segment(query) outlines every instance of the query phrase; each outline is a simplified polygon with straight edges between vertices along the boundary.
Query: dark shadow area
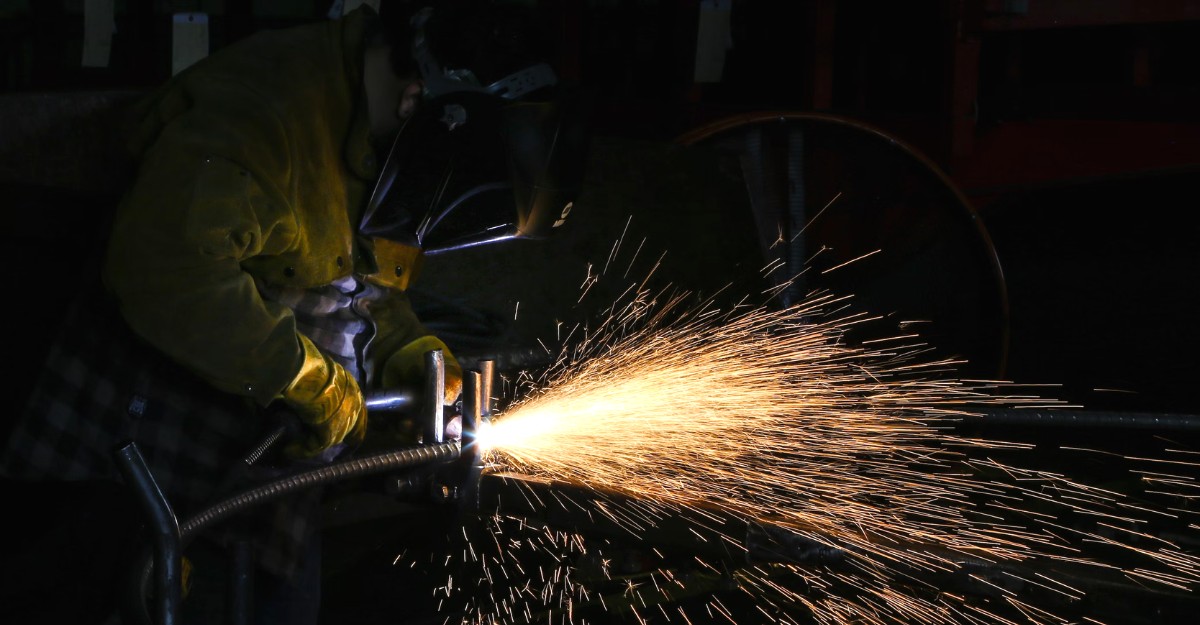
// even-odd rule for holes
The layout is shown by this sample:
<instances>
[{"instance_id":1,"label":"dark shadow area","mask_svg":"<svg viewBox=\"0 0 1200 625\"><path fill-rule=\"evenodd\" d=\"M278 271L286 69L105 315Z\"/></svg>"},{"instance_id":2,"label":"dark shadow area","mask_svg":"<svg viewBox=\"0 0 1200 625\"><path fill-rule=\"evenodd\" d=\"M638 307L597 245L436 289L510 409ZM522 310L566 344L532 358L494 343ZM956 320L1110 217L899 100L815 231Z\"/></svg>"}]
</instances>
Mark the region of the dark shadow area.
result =
<instances>
[{"instance_id":1,"label":"dark shadow area","mask_svg":"<svg viewBox=\"0 0 1200 625\"><path fill-rule=\"evenodd\" d=\"M1009 377L1019 382L1064 385L1046 392L1093 409L1200 412L1200 401L1195 392L1196 379L1200 379L1200 331L1196 312L1200 297L1200 250L1193 212L1199 201L1196 172L1116 179L1009 195L986 207L983 214L1003 264L1012 305L1012 345Z\"/></svg>"}]
</instances>

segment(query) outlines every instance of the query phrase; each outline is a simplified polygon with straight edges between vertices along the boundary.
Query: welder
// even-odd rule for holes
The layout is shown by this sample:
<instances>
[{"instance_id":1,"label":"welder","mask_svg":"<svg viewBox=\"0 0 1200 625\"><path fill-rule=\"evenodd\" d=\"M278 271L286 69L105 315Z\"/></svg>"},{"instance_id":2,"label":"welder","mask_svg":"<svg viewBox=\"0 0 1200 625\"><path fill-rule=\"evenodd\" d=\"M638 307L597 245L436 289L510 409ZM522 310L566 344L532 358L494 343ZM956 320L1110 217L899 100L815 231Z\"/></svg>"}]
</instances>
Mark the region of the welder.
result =
<instances>
[{"instance_id":1,"label":"welder","mask_svg":"<svg viewBox=\"0 0 1200 625\"><path fill-rule=\"evenodd\" d=\"M74 498L61 514L71 517L42 559L57 574L46 603L35 608L40 620L52 622L55 610L69 610L72 623L105 616L119 579L119 561L96 566L96 555L129 545L127 493L115 487L112 450L127 439L138 443L159 486L180 517L230 492L238 463L261 437L284 421L299 424L283 458L296 466L343 459L371 436L388 436L387 428L367 417L363 390L412 387L422 380L426 352L441 349L446 363L445 396L450 403L458 396L462 373L448 345L424 329L405 294L425 254L509 238L546 236L566 218L580 179L581 135L527 11L491 2L442 2L431 6L384 0L378 13L368 5L329 22L260 33L228 46L179 74L140 104L129 140L140 167L114 216L104 255L101 281L76 304L3 456L5 478L35 481L40 493ZM316 623L320 590L319 489L289 498L187 547L184 622L223 622L225 558L230 537L252 537L259 574L255 583L255 622ZM31 588L32 580L5 589Z\"/></svg>"}]
</instances>

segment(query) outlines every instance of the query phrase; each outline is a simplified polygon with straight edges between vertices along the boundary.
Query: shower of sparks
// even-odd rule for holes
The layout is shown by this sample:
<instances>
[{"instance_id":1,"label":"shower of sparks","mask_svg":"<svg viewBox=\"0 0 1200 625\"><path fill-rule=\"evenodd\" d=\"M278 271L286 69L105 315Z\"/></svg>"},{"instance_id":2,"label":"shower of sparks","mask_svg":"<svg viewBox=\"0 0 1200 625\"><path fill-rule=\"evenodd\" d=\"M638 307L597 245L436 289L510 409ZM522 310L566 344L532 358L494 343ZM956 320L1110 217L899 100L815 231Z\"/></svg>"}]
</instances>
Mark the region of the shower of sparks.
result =
<instances>
[{"instance_id":1,"label":"shower of sparks","mask_svg":"<svg viewBox=\"0 0 1200 625\"><path fill-rule=\"evenodd\" d=\"M1074 481L1061 474L1002 462L995 457L1030 445L968 438L951 432L954 424L989 408L1054 404L1036 396L1002 395L1005 384L954 380L952 360L921 361L927 350L911 332L853 347L842 339L849 328L879 320L850 311L848 298L818 293L783 311L745 305L722 311L711 305L690 308L688 296L647 292L644 283L629 288L598 328L581 331L552 371L478 435L492 471L517 473L528 479L563 483L636 503L609 505L603 497L587 504L530 493L538 507L583 507L637 535L685 512L697 541L720 541L747 556L735 572L712 559L696 557L697 570L753 596L757 621L786 623L1077 623L1059 612L1095 591L1089 580L1125 581L1169 593L1200 591L1200 556L1145 529L1152 518L1185 518L1190 508L1155 510L1116 492ZM462 558L482 563L482 577L494 585L502 577L510 589L469 621L588 623L578 609L585 604L626 615L629 622L744 622L717 598L694 614L668 600L687 586L666 567L632 580L618 596L589 592L586 578L614 580L611 562L593 562L582 537L499 515L491 521L491 556L465 552ZM720 529L728 517L787 534L827 557L752 564L745 534ZM1171 467L1196 467L1197 456L1180 453L1139 475L1144 484L1189 503L1200 497L1195 481ZM554 554L549 565L530 565L533 550ZM1089 519L1089 525L1065 522L1062 515Z\"/></svg>"}]
</instances>

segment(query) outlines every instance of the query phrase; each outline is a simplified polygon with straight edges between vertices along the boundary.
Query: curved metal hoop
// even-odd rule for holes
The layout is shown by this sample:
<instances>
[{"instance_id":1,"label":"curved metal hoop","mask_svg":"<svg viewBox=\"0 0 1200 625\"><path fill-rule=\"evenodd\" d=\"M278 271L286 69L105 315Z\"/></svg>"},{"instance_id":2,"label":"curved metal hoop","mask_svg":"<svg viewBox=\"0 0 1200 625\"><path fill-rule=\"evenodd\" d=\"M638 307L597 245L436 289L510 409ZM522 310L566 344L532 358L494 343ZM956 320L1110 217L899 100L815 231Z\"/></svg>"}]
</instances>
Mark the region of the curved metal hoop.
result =
<instances>
[{"instance_id":1,"label":"curved metal hoop","mask_svg":"<svg viewBox=\"0 0 1200 625\"><path fill-rule=\"evenodd\" d=\"M812 198L814 181L809 179L807 170L821 167L822 163L809 161L823 130L854 138L854 144L874 154L851 153L850 147L832 146L832 150L848 163L873 159L924 172L924 185L939 187L931 192L945 197L939 204L949 205L961 220L961 232L969 233L970 243L985 270L995 308L996 326L992 340L996 363L989 374L1000 376L1006 371L1010 336L1010 314L1007 288L999 257L987 229L968 199L938 165L914 147L882 130L857 120L828 114L794 111L763 111L730 116L702 125L677 137L674 143L689 147L710 147L732 153L739 157L766 262L783 263L791 276L804 276L803 269L815 253L822 251L805 239L805 231L821 214L827 198ZM802 297L807 285L801 277L780 291L783 303L788 306ZM786 249L780 250L772 245L787 240Z\"/></svg>"}]
</instances>

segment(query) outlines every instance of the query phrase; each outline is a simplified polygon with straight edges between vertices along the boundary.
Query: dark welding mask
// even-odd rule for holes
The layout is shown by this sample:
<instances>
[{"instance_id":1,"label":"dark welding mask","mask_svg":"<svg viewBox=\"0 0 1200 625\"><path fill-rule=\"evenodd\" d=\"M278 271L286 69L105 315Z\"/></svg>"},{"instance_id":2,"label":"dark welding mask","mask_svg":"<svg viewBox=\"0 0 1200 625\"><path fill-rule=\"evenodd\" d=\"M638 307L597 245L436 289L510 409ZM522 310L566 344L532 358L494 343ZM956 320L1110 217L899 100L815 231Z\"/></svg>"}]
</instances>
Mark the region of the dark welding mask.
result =
<instances>
[{"instance_id":1,"label":"dark welding mask","mask_svg":"<svg viewBox=\"0 0 1200 625\"><path fill-rule=\"evenodd\" d=\"M564 223L582 184L586 139L577 98L562 87L548 64L534 64L487 85L481 85L467 69L442 69L425 43L420 27L423 14L417 14L413 53L424 82L423 101L417 112L404 123L391 148L359 229L364 235L419 247L426 255L516 238L543 238Z\"/></svg>"}]
</instances>

